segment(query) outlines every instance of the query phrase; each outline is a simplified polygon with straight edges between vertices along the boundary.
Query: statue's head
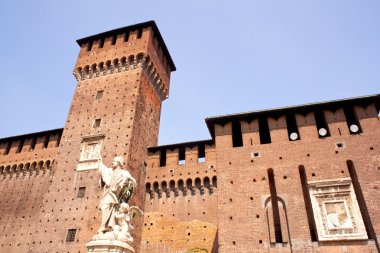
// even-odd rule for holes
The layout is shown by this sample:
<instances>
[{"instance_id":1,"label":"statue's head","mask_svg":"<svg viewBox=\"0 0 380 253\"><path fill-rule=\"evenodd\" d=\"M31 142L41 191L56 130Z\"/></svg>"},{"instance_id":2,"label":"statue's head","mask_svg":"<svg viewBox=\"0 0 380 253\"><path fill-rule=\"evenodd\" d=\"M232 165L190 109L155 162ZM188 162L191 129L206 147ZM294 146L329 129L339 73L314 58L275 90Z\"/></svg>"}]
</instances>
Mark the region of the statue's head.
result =
<instances>
[{"instance_id":1,"label":"statue's head","mask_svg":"<svg viewBox=\"0 0 380 253\"><path fill-rule=\"evenodd\" d=\"M124 166L124 161L123 157L119 156L116 156L113 161L113 166L111 167L115 168L119 166L122 167Z\"/></svg>"}]
</instances>

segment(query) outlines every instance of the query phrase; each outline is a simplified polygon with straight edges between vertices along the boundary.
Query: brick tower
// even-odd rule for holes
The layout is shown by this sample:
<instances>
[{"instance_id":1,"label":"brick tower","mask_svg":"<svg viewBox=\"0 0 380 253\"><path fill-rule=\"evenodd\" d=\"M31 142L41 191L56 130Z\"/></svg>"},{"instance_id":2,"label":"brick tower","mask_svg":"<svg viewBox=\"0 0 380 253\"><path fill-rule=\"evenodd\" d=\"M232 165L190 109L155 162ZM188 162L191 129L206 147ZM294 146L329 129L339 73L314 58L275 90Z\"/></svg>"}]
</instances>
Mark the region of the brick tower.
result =
<instances>
[{"instance_id":1,"label":"brick tower","mask_svg":"<svg viewBox=\"0 0 380 253\"><path fill-rule=\"evenodd\" d=\"M81 48L74 70L74 74L78 82L64 129L56 161L53 165L52 174L49 185L46 189L39 215L39 221L35 229L36 233L31 240L36 242L29 249L33 252L86 252L85 245L97 231L100 224L99 199L102 193L98 185L97 159L101 153L104 164L110 167L114 156L124 156L126 166L138 183L139 188L132 199L132 204L144 208L145 195L144 184L147 147L157 144L162 100L168 99L169 91L170 72L176 69L154 20L94 35L77 41ZM142 219L136 221L134 233L134 248L139 252Z\"/></svg>"}]
</instances>

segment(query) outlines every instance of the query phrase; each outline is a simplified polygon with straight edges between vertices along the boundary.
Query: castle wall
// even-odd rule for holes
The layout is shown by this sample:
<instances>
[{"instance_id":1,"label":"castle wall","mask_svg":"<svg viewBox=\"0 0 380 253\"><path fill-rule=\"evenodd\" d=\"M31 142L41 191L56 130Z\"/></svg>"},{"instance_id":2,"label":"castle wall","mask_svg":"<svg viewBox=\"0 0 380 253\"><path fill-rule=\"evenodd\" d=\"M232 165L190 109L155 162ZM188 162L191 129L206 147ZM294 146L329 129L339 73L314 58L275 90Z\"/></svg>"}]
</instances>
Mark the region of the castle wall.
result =
<instances>
[{"instance_id":1,"label":"castle wall","mask_svg":"<svg viewBox=\"0 0 380 253\"><path fill-rule=\"evenodd\" d=\"M300 173L300 168L304 167L308 182L332 179L350 178L347 161L353 161L374 231L379 235L379 202L376 196L379 191L377 186L379 182L378 165L380 157L376 151L380 148L377 139L379 135L379 122L374 103L365 108L355 106L355 111L360 123L363 132L355 135L349 133L348 127L344 116L343 109L339 108L335 112L325 111L326 119L332 136L319 139L314 119L311 113L304 115L296 115L300 136L300 140L290 142L286 126L285 117L281 116L277 120L272 118L268 120L270 130L271 144L260 144L258 123L256 119L249 123L242 121L243 146L239 147L232 147L232 124L228 123L223 126L215 125L217 163L218 171L217 175L219 184L218 217L219 252L262 252L263 250L287 252L348 252L373 252L377 250L373 236L369 235L369 240L319 242L312 240L302 188ZM270 176L269 169L273 169L275 189L278 196L284 203L285 207L279 202L280 220L276 230L273 220L273 206L267 205L271 200ZM282 239L278 241L278 230L282 235Z\"/></svg>"},{"instance_id":2,"label":"castle wall","mask_svg":"<svg viewBox=\"0 0 380 253\"><path fill-rule=\"evenodd\" d=\"M188 146L184 145L180 147L184 149L185 159L181 160L179 154L179 148L175 147L171 149L166 149L166 164L160 167L160 153L164 148L155 152L150 152L147 169L146 180L146 196L142 245L144 252L158 252L159 249L167 249L173 252L183 252L196 249L202 250L203 249L209 252L217 252L217 231L218 219L217 215L218 193L216 174L217 172L215 150L213 145L209 145L199 144L205 146L205 158L198 158L198 146Z\"/></svg>"}]
</instances>

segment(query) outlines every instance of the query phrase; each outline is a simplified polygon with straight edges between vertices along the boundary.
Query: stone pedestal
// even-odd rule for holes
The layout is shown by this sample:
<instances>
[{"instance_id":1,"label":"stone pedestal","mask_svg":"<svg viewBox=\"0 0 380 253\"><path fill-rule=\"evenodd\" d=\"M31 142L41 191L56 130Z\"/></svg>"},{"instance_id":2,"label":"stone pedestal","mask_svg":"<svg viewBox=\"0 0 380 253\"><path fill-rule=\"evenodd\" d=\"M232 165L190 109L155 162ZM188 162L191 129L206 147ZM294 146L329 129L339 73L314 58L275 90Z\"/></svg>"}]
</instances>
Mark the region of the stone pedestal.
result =
<instances>
[{"instance_id":1,"label":"stone pedestal","mask_svg":"<svg viewBox=\"0 0 380 253\"><path fill-rule=\"evenodd\" d=\"M86 244L87 249L87 253L133 253L136 251L128 244L120 241L114 240L97 240L95 241L90 241L90 242Z\"/></svg>"}]
</instances>

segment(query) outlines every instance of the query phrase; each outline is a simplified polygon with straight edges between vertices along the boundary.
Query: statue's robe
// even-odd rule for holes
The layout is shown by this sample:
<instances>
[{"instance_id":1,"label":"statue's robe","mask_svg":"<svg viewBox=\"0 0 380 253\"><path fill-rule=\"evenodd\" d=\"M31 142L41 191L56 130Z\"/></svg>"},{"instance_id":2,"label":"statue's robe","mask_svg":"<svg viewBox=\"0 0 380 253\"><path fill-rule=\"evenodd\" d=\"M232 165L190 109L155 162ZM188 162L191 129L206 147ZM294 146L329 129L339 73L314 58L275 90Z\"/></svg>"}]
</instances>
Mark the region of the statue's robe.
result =
<instances>
[{"instance_id":1,"label":"statue's robe","mask_svg":"<svg viewBox=\"0 0 380 253\"><path fill-rule=\"evenodd\" d=\"M103 189L103 195L99 207L102 213L102 223L100 227L99 232L105 232L109 230L115 226L115 212L118 205L121 192L128 183L132 178L129 172L125 170L118 168L116 169L108 168L100 162L99 168L99 172L101 176L101 180L100 184Z\"/></svg>"}]
</instances>

